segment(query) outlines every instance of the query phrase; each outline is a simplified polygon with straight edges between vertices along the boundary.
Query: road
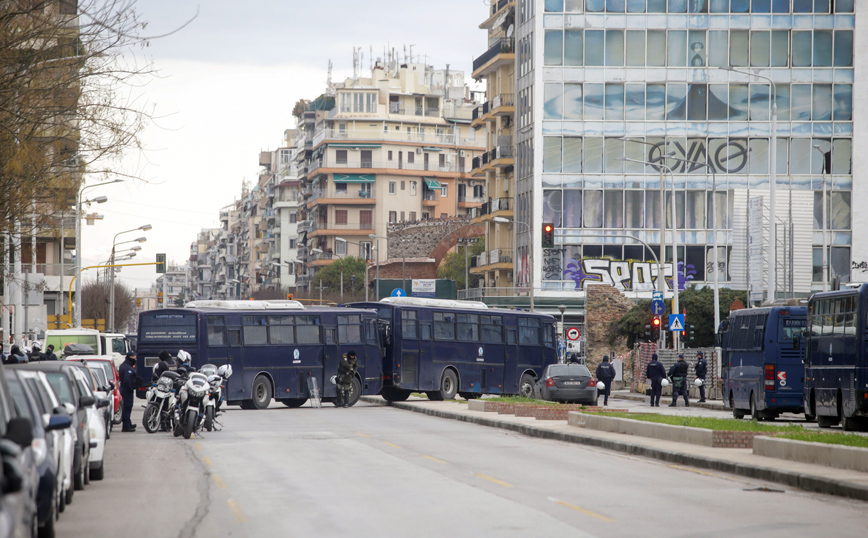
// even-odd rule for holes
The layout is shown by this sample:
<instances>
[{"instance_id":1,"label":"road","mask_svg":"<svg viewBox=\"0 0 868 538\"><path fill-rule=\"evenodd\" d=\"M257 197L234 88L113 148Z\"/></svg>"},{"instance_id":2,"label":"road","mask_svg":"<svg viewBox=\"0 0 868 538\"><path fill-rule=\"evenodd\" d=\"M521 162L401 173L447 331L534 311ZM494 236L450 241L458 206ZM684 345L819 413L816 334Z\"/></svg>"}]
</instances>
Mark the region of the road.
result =
<instances>
[{"instance_id":1,"label":"road","mask_svg":"<svg viewBox=\"0 0 868 538\"><path fill-rule=\"evenodd\" d=\"M107 445L106 478L79 492L58 523L58 536L143 536L164 537L267 536L438 537L455 535L512 537L547 536L591 537L654 536L788 537L812 535L863 536L868 520L865 503L807 493L771 484L616 453L590 447L526 437L519 434L360 402L354 408L288 409L277 404L265 411L244 411L233 407L221 418L225 429L187 441L166 434L116 433Z\"/></svg>"}]
</instances>

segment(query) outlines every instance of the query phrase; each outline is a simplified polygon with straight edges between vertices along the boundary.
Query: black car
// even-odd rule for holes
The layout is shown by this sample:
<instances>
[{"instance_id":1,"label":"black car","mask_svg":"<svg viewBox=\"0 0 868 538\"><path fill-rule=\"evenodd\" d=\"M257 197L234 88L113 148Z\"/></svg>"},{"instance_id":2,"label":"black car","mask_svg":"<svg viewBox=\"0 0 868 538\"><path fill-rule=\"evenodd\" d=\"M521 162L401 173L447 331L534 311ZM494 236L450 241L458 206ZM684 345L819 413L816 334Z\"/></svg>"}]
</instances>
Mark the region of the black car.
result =
<instances>
[{"instance_id":1,"label":"black car","mask_svg":"<svg viewBox=\"0 0 868 538\"><path fill-rule=\"evenodd\" d=\"M31 445L33 440L32 425L29 419L20 416L13 401L7 384L5 367L0 366L0 457L2 461L0 468L0 537L28 538L36 535L38 525L36 503L38 478Z\"/></svg>"},{"instance_id":2,"label":"black car","mask_svg":"<svg viewBox=\"0 0 868 538\"><path fill-rule=\"evenodd\" d=\"M83 394L80 390L73 372L79 365L71 362L57 361L45 361L12 366L17 368L40 371L45 373L58 399L69 410L76 433L75 455L73 464L74 480L74 490L81 490L89 480L89 460L91 444L87 412L87 408L94 405L96 401L95 396ZM68 493L67 503L71 502L72 492Z\"/></svg>"},{"instance_id":3,"label":"black car","mask_svg":"<svg viewBox=\"0 0 868 538\"><path fill-rule=\"evenodd\" d=\"M33 440L31 445L39 479L37 494L39 537L54 537L54 523L59 507L60 482L58 478L60 462L53 458L55 437L49 433L55 430L71 427L72 422L69 415L52 415L47 424L44 424L42 410L29 386L13 372L7 379L11 395L19 413L30 420L32 424Z\"/></svg>"},{"instance_id":4,"label":"black car","mask_svg":"<svg viewBox=\"0 0 868 538\"><path fill-rule=\"evenodd\" d=\"M597 398L597 390L596 383L586 365L578 364L553 364L546 367L537 384L537 392L543 400L596 404Z\"/></svg>"}]
</instances>

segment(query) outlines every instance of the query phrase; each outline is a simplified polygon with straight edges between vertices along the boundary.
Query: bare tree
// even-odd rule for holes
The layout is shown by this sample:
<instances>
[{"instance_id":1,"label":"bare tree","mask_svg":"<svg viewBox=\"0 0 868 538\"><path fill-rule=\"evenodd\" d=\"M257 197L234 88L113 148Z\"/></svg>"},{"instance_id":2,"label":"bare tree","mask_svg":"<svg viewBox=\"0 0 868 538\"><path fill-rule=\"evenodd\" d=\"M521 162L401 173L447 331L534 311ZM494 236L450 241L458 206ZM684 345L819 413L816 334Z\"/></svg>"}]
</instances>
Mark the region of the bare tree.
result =
<instances>
[{"instance_id":1,"label":"bare tree","mask_svg":"<svg viewBox=\"0 0 868 538\"><path fill-rule=\"evenodd\" d=\"M82 319L108 319L109 307L110 284L105 281L91 281L84 284L82 288ZM116 281L114 303L115 324L117 328L124 328L135 313L135 298L132 290L120 281Z\"/></svg>"}]
</instances>

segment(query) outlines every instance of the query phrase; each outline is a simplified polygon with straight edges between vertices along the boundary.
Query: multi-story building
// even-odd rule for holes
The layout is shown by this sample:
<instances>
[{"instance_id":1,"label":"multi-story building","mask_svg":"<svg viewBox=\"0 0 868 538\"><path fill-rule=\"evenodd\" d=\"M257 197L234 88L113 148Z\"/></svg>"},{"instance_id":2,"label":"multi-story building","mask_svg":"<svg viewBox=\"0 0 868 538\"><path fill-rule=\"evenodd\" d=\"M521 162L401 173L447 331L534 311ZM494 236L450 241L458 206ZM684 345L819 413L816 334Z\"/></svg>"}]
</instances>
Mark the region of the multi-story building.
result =
<instances>
[{"instance_id":1,"label":"multi-story building","mask_svg":"<svg viewBox=\"0 0 868 538\"><path fill-rule=\"evenodd\" d=\"M387 237L387 224L466 215L483 204L483 181L470 175L470 165L475 156L482 153L483 142L470 127L473 105L462 73L448 69L436 70L425 64L390 62L377 62L369 77L356 76L329 87L326 94L297 112L299 174L304 174L304 220L298 227L305 245L299 254L309 269L315 270L344 255L387 260L386 251L374 254L372 236ZM307 274L303 282L311 283Z\"/></svg>"},{"instance_id":2,"label":"multi-story building","mask_svg":"<svg viewBox=\"0 0 868 538\"><path fill-rule=\"evenodd\" d=\"M855 1L771 0L584 0L518 0L515 11L516 203L510 207L518 223L514 274L525 275L532 258L532 285L541 297L583 297L588 283L603 282L638 296L649 296L658 275L654 255L667 257L666 274L673 275L672 246L674 238L681 283L711 286L716 271L720 286L761 291L773 284L775 297L802 296L823 288L823 245L827 245L829 278L864 281L863 262L868 254L868 238L853 233L863 218L851 210L868 198L855 177L868 166L868 155L855 151L868 126L866 55L868 48L868 17L856 11ZM554 248L541 248L540 231L544 222L555 224ZM497 2L494 18L512 2ZM776 212L771 216L773 170ZM666 153L666 170L654 165ZM775 238L770 236L770 222L777 222ZM714 243L718 243L718 265L714 263Z\"/></svg>"}]
</instances>

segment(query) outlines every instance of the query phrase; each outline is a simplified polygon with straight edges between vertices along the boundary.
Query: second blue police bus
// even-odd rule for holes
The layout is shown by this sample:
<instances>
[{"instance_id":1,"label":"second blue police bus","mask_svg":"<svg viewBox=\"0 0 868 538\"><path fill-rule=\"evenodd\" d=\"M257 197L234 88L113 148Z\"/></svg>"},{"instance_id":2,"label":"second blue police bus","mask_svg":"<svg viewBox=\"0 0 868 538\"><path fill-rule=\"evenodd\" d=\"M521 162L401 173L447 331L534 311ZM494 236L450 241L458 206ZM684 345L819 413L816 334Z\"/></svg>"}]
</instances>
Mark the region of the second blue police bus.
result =
<instances>
[{"instance_id":1,"label":"second blue police bus","mask_svg":"<svg viewBox=\"0 0 868 538\"><path fill-rule=\"evenodd\" d=\"M336 374L341 356L352 349L357 353L359 366L350 397L350 404L356 403L361 394L377 394L381 391L383 357L376 313L370 310L321 307L305 307L296 301L194 301L184 307L146 311L139 314L137 374L150 381L153 367L157 364L160 351L165 350L175 357L181 348L191 354L193 366L198 368L207 363L232 365L233 373L226 385L228 403L251 409L264 409L275 399L289 407L298 407L307 402L314 379L324 401L335 401L336 387L328 380ZM144 397L144 389L137 396Z\"/></svg>"},{"instance_id":2,"label":"second blue police bus","mask_svg":"<svg viewBox=\"0 0 868 538\"><path fill-rule=\"evenodd\" d=\"M558 362L555 319L549 315L514 310L490 309L481 302L429 299L412 297L389 297L377 302L354 303L348 306L377 310L384 339L383 386L381 394L389 401L405 400L413 391L425 392L431 400L451 399L457 394L469 399L485 394L517 394L529 397L535 396L535 384L546 365Z\"/></svg>"},{"instance_id":3,"label":"second blue police bus","mask_svg":"<svg viewBox=\"0 0 868 538\"><path fill-rule=\"evenodd\" d=\"M758 420L773 420L782 413L804 413L802 392L804 371L804 345L800 335L806 326L807 308L802 306L773 306L732 311L729 318L721 323L718 333L718 343L722 353L723 399L725 407L731 408L734 418L742 418L747 414Z\"/></svg>"}]
</instances>

